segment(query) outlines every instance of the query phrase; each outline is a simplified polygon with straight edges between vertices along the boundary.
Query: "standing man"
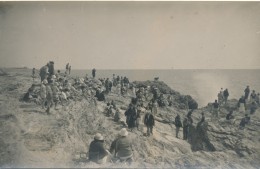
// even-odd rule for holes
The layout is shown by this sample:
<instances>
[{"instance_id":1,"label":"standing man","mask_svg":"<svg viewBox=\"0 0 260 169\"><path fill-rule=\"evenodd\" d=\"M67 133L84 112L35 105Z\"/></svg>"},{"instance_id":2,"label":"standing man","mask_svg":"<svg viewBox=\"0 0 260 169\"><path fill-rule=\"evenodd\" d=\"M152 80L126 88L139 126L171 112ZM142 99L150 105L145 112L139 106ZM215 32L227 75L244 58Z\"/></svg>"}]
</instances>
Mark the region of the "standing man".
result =
<instances>
[{"instance_id":1,"label":"standing man","mask_svg":"<svg viewBox=\"0 0 260 169\"><path fill-rule=\"evenodd\" d=\"M94 69L96 68L92 69L92 77L95 78L96 74L96 69Z\"/></svg>"},{"instance_id":2,"label":"standing man","mask_svg":"<svg viewBox=\"0 0 260 169\"><path fill-rule=\"evenodd\" d=\"M250 90L249 86L248 85L244 91L245 95L245 102L247 100L249 96Z\"/></svg>"},{"instance_id":3,"label":"standing man","mask_svg":"<svg viewBox=\"0 0 260 169\"><path fill-rule=\"evenodd\" d=\"M229 95L228 89L225 89L223 93L224 97L224 102L226 105Z\"/></svg>"},{"instance_id":4,"label":"standing man","mask_svg":"<svg viewBox=\"0 0 260 169\"><path fill-rule=\"evenodd\" d=\"M35 68L32 69L32 75L33 81L34 83L35 73Z\"/></svg>"},{"instance_id":5,"label":"standing man","mask_svg":"<svg viewBox=\"0 0 260 169\"><path fill-rule=\"evenodd\" d=\"M179 138L178 135L180 127L182 127L181 119L179 114L178 113L175 119L176 133L176 138Z\"/></svg>"},{"instance_id":6,"label":"standing man","mask_svg":"<svg viewBox=\"0 0 260 169\"><path fill-rule=\"evenodd\" d=\"M218 117L219 104L217 100L215 100L215 102L213 104L213 112L212 116L216 118Z\"/></svg>"},{"instance_id":7,"label":"standing man","mask_svg":"<svg viewBox=\"0 0 260 169\"><path fill-rule=\"evenodd\" d=\"M148 112L145 114L144 123L146 125L147 129L147 136L150 136L150 134L153 134L153 127L155 124L154 120L154 116L149 112Z\"/></svg>"},{"instance_id":8,"label":"standing man","mask_svg":"<svg viewBox=\"0 0 260 169\"><path fill-rule=\"evenodd\" d=\"M188 120L186 116L183 121L183 140L187 140L188 136L187 138L188 134Z\"/></svg>"}]
</instances>

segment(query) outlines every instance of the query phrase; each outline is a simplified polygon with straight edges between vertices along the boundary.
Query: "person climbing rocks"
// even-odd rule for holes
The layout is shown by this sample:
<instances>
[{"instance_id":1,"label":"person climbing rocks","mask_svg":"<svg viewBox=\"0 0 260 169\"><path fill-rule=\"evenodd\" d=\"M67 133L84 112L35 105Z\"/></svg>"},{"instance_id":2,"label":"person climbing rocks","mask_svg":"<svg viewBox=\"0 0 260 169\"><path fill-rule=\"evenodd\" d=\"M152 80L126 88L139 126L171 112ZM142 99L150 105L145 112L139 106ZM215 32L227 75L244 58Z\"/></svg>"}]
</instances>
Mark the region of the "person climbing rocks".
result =
<instances>
[{"instance_id":1,"label":"person climbing rocks","mask_svg":"<svg viewBox=\"0 0 260 169\"><path fill-rule=\"evenodd\" d=\"M145 115L144 120L144 124L147 128L147 136L150 136L150 134L153 134L153 126L155 125L154 116L149 112L148 111Z\"/></svg>"},{"instance_id":2,"label":"person climbing rocks","mask_svg":"<svg viewBox=\"0 0 260 169\"><path fill-rule=\"evenodd\" d=\"M244 91L245 95L244 96L245 102L248 98L250 93L250 89L248 85Z\"/></svg>"},{"instance_id":3,"label":"person climbing rocks","mask_svg":"<svg viewBox=\"0 0 260 169\"><path fill-rule=\"evenodd\" d=\"M223 93L224 99L224 104L226 104L229 96L229 92L227 88L226 88Z\"/></svg>"},{"instance_id":4,"label":"person climbing rocks","mask_svg":"<svg viewBox=\"0 0 260 169\"><path fill-rule=\"evenodd\" d=\"M128 162L130 165L133 161L133 153L132 142L128 137L128 132L126 128L122 128L119 133L119 135L112 143L110 147L110 150L111 154L115 154L113 155L121 161L119 162Z\"/></svg>"},{"instance_id":5,"label":"person climbing rocks","mask_svg":"<svg viewBox=\"0 0 260 169\"><path fill-rule=\"evenodd\" d=\"M180 128L182 127L181 119L179 114L177 114L177 116L175 118L176 134L176 138L180 138L178 136Z\"/></svg>"},{"instance_id":6,"label":"person climbing rocks","mask_svg":"<svg viewBox=\"0 0 260 169\"><path fill-rule=\"evenodd\" d=\"M96 68L92 69L92 77L95 78L96 74L96 69L94 69Z\"/></svg>"},{"instance_id":7,"label":"person climbing rocks","mask_svg":"<svg viewBox=\"0 0 260 169\"><path fill-rule=\"evenodd\" d=\"M99 164L103 164L106 163L107 159L109 153L107 151L104 146L104 138L100 133L96 133L96 134L93 141L90 143L89 150L89 160Z\"/></svg>"}]
</instances>

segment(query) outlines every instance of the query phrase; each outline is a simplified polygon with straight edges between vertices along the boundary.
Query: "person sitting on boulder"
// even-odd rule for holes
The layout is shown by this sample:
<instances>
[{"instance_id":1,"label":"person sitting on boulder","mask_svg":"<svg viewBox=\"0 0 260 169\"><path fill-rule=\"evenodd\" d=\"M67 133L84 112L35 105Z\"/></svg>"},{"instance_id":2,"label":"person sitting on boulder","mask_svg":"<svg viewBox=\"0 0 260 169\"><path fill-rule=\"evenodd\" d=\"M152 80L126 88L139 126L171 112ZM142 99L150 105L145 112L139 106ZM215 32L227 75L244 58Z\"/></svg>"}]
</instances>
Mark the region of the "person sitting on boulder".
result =
<instances>
[{"instance_id":1,"label":"person sitting on boulder","mask_svg":"<svg viewBox=\"0 0 260 169\"><path fill-rule=\"evenodd\" d=\"M155 125L154 116L149 112L148 111L145 115L144 120L144 124L146 125L147 129L147 136L150 136L150 134L153 134L153 126Z\"/></svg>"},{"instance_id":2,"label":"person sitting on boulder","mask_svg":"<svg viewBox=\"0 0 260 169\"><path fill-rule=\"evenodd\" d=\"M179 114L177 114L177 116L175 118L176 134L176 138L180 138L178 136L180 128L182 127L181 119Z\"/></svg>"},{"instance_id":3,"label":"person sitting on boulder","mask_svg":"<svg viewBox=\"0 0 260 169\"><path fill-rule=\"evenodd\" d=\"M94 138L94 140L90 143L89 150L89 160L95 162L99 164L104 164L106 162L108 155L108 153L104 146L104 140L103 136L99 133L97 133Z\"/></svg>"},{"instance_id":4,"label":"person sitting on boulder","mask_svg":"<svg viewBox=\"0 0 260 169\"><path fill-rule=\"evenodd\" d=\"M133 153L132 144L128 137L128 133L126 128L122 128L119 133L118 139L117 137L112 143L110 148L110 152L116 155L114 156L120 160L120 162L127 161L130 165L132 161L133 163Z\"/></svg>"},{"instance_id":5,"label":"person sitting on boulder","mask_svg":"<svg viewBox=\"0 0 260 169\"><path fill-rule=\"evenodd\" d=\"M240 125L239 129L243 129L242 130L244 129L246 124L249 124L250 120L250 118L247 113L244 118L241 119Z\"/></svg>"}]
</instances>

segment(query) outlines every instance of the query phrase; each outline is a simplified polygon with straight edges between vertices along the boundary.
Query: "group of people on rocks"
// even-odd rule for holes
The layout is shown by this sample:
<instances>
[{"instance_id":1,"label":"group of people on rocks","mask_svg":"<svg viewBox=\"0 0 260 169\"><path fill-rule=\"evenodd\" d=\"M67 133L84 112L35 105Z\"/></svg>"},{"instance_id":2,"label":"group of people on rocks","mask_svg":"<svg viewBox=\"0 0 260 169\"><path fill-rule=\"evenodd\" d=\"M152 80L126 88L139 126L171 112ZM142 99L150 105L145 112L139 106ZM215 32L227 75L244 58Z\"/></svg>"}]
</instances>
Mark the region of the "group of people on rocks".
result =
<instances>
[{"instance_id":1,"label":"group of people on rocks","mask_svg":"<svg viewBox=\"0 0 260 169\"><path fill-rule=\"evenodd\" d=\"M41 81L40 91L36 92L36 84L32 85L24 97L28 100L38 98L41 105L49 115L51 107L57 108L58 104L64 105L69 100L77 100L77 98L81 98L92 99L96 101L106 102L106 95L112 92L113 86L116 90L118 95L122 95L123 96L130 91L132 99L128 107L124 113L126 120L123 127L127 127L132 132L135 128L140 131L140 124L143 122L147 129L146 132L146 136L153 135L153 128L155 125L155 120L159 107L171 106L174 103L171 94L164 94L155 86L138 86L135 84L130 82L127 77L113 75L112 80L108 78L104 79L96 79L96 69L92 69L92 78L87 77L83 78L73 78L69 76L71 72L71 66L67 63L65 73L61 73L59 69L56 73L54 67L54 62L51 61L41 68L39 73ZM107 162L108 158L115 157L121 161L127 161L131 162L133 160L132 145L128 137L128 132L126 128L122 128L119 133L118 136L111 144L110 150L106 150L104 147L104 137L98 132L89 146L89 160L99 163ZM187 114L182 121L179 113L175 118L174 122L176 129L176 138L179 138L179 133L181 126L183 129L183 140L189 140L191 135L191 128L193 124L192 114L195 109L191 109ZM242 110L243 106L247 108L248 101L250 95L250 112L252 115L259 106L259 93L257 94L253 89L251 96L249 86L244 90L245 94L239 100L238 105L239 111ZM218 95L218 99L212 104L213 108L212 114L214 118L218 118L220 107L227 104L229 93L228 89L223 90L222 87ZM121 115L120 110L113 100L107 104L106 115L113 117L115 122L121 122ZM250 121L250 118L247 113L241 121L240 128L244 128ZM204 112L201 113L201 118L197 125L197 129L205 123L205 119ZM225 118L228 120L234 119L233 111L230 111ZM33 71L33 78L35 78L35 68Z\"/></svg>"},{"instance_id":2,"label":"group of people on rocks","mask_svg":"<svg viewBox=\"0 0 260 169\"><path fill-rule=\"evenodd\" d=\"M244 95L241 96L238 101L237 106L235 110L230 110L228 114L226 116L226 120L231 121L233 121L230 123L234 124L235 120L235 116L233 114L234 111L236 111L240 113L240 114L247 113L244 115L246 116L242 118L240 123L239 126L240 129L244 129L245 125L250 123L250 116L247 114L250 113L251 115L254 114L258 107L260 106L259 99L260 93L256 94L255 90L252 90L251 95L250 92L250 88L251 87L247 86L244 91ZM218 118L219 111L220 107L226 105L229 95L228 89L225 89L224 92L222 87L220 91L218 94L218 100L214 100L216 101L212 104L212 117L214 118Z\"/></svg>"}]
</instances>

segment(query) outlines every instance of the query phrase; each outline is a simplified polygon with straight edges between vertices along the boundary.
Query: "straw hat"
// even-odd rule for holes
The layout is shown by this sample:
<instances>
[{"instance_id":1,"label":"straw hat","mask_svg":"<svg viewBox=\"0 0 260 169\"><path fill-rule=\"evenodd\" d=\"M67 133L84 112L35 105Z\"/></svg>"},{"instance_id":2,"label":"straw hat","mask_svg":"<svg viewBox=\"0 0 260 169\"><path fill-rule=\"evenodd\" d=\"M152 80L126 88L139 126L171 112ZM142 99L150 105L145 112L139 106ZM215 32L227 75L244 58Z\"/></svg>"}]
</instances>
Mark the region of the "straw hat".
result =
<instances>
[{"instance_id":1,"label":"straw hat","mask_svg":"<svg viewBox=\"0 0 260 169\"><path fill-rule=\"evenodd\" d=\"M94 139L102 141L103 140L104 140L103 136L99 133L96 133L95 137L94 138Z\"/></svg>"},{"instance_id":2,"label":"straw hat","mask_svg":"<svg viewBox=\"0 0 260 169\"><path fill-rule=\"evenodd\" d=\"M127 132L126 128L122 128L119 133L120 136L127 136L128 134L128 130Z\"/></svg>"}]
</instances>

